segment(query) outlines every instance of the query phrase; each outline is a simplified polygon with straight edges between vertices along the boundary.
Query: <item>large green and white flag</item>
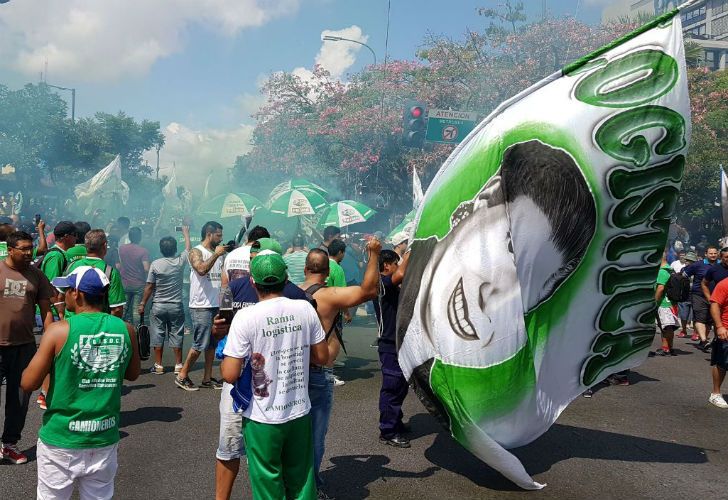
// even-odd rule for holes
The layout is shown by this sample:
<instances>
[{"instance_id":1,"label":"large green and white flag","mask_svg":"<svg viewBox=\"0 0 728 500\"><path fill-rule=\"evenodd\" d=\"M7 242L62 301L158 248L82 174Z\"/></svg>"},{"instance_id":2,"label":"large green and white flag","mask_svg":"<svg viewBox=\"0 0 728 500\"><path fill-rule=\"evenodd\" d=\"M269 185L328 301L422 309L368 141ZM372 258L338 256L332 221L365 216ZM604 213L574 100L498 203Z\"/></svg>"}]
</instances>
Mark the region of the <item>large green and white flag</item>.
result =
<instances>
[{"instance_id":1,"label":"large green and white flag","mask_svg":"<svg viewBox=\"0 0 728 500\"><path fill-rule=\"evenodd\" d=\"M679 191L690 133L690 113L680 18L676 9L555 74L501 105L461 143L437 174L418 209L414 242L400 298L398 322L399 363L425 404L467 449L525 490L542 488L507 449L528 444L547 431L571 400L612 373L639 365L646 357L654 336L654 285Z\"/></svg>"}]
</instances>

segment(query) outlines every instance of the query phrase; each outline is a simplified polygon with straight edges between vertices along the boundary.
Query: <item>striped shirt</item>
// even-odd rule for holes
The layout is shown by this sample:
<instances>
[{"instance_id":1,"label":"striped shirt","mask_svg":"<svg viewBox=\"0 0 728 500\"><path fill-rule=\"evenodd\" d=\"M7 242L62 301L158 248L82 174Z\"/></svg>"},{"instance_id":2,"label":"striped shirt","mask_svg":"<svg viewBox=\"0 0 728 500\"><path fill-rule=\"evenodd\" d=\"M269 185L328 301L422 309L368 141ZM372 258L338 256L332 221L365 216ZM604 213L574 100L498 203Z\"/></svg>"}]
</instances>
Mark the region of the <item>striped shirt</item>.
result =
<instances>
[{"instance_id":1,"label":"striped shirt","mask_svg":"<svg viewBox=\"0 0 728 500\"><path fill-rule=\"evenodd\" d=\"M283 258L288 268L288 272L289 280L296 285L300 285L305 281L304 270L306 258L308 253L304 250L300 250L284 255Z\"/></svg>"}]
</instances>

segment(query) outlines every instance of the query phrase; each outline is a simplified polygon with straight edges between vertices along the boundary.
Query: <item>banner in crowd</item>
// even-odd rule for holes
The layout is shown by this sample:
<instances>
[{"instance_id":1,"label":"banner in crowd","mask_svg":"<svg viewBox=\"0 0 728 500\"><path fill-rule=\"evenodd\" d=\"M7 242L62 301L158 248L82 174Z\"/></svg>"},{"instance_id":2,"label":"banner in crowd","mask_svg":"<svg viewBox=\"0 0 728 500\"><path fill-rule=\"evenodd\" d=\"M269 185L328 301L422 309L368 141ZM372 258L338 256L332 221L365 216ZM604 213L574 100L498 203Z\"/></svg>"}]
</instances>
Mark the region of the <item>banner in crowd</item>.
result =
<instances>
[{"instance_id":1,"label":"banner in crowd","mask_svg":"<svg viewBox=\"0 0 728 500\"><path fill-rule=\"evenodd\" d=\"M126 182L121 179L121 172L120 157L118 154L111 163L102 169L89 180L77 185L74 190L79 207L83 209L86 215L91 214L94 210L100 208L107 209L119 209L128 202L129 196L129 188Z\"/></svg>"},{"instance_id":2,"label":"banner in crowd","mask_svg":"<svg viewBox=\"0 0 728 500\"><path fill-rule=\"evenodd\" d=\"M423 402L462 445L523 489L542 488L507 449L526 445L545 433L572 400L613 373L637 366L645 360L655 335L654 286L680 187L691 126L681 23L676 9L623 38L574 63L501 105L459 145L432 181L417 212L415 236L400 299L398 322L399 363Z\"/></svg>"}]
</instances>

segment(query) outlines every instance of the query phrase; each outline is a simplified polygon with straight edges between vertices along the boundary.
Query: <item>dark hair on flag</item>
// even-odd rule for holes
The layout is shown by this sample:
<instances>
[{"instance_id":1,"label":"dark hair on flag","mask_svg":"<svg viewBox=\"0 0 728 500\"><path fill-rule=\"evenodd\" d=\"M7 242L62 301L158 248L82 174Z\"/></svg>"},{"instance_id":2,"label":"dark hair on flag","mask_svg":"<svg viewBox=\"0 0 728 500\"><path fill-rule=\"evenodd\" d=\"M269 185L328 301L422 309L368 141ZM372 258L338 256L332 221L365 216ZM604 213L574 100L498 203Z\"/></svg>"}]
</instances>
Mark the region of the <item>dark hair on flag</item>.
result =
<instances>
[{"instance_id":1,"label":"dark hair on flag","mask_svg":"<svg viewBox=\"0 0 728 500\"><path fill-rule=\"evenodd\" d=\"M585 254L595 232L597 217L595 201L584 176L573 158L563 150L552 147L536 140L512 145L504 154L501 171L505 201L509 204L521 196L527 196L541 209L550 222L552 231L552 240L555 246L563 255L564 264L555 274L554 289L573 272Z\"/></svg>"}]
</instances>

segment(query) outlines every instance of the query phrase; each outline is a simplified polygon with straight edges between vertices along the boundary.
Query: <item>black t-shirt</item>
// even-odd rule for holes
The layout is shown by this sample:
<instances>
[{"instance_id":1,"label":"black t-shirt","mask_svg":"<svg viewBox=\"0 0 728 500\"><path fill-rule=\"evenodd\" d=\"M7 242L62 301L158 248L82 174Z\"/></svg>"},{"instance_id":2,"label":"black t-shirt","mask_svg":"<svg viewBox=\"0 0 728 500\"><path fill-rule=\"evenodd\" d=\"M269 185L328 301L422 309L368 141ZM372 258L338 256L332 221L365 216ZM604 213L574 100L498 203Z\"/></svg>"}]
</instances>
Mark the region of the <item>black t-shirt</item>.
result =
<instances>
[{"instance_id":1,"label":"black t-shirt","mask_svg":"<svg viewBox=\"0 0 728 500\"><path fill-rule=\"evenodd\" d=\"M728 268L724 267L721 263L717 263L709 267L705 274L704 278L708 283L709 290L712 292L717 284L724 279L728 277Z\"/></svg>"},{"instance_id":2,"label":"black t-shirt","mask_svg":"<svg viewBox=\"0 0 728 500\"><path fill-rule=\"evenodd\" d=\"M373 300L376 318L381 327L382 334L379 340L379 350L385 352L396 352L396 320L400 289L398 285L393 285L391 276L387 276L381 275L381 281L384 291L383 295L378 299ZM381 301L381 312L379 307Z\"/></svg>"}]
</instances>

